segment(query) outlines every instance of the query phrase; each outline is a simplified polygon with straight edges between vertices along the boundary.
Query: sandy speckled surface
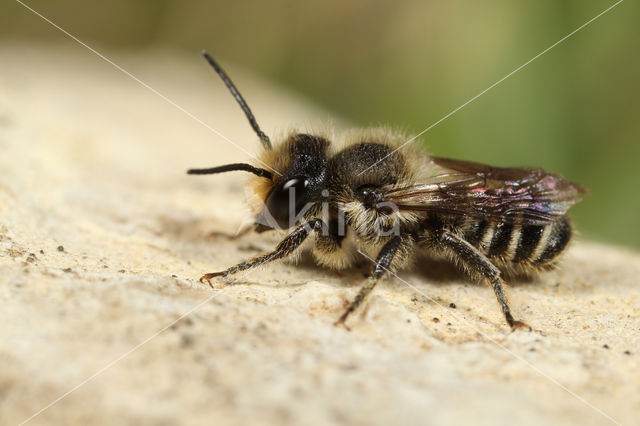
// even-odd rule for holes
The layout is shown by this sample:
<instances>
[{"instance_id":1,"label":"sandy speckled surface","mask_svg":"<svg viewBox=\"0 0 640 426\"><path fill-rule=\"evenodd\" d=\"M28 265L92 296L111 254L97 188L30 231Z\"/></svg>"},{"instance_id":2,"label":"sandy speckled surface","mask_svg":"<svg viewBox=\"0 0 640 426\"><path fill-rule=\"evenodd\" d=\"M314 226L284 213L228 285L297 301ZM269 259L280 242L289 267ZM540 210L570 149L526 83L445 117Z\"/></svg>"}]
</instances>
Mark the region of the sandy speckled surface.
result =
<instances>
[{"instance_id":1,"label":"sandy speckled surface","mask_svg":"<svg viewBox=\"0 0 640 426\"><path fill-rule=\"evenodd\" d=\"M350 318L351 333L332 325L363 280L367 265L340 274L314 267L308 260L297 266L277 264L248 275L231 287L211 289L196 282L201 273L220 269L274 246L277 240L265 234L232 241L205 236L212 230L234 232L243 219L242 176L188 177L185 169L246 160L248 156L107 64L80 49L38 51L8 46L0 48L0 301L0 424L22 422L97 372L95 377L31 420L29 424L462 424L609 424L612 418L623 424L637 424L640 406L640 255L579 240L567 254L562 269L510 287L513 310L538 331L511 333L504 323L490 288L470 283L446 265L432 263L381 283L365 308ZM257 144L237 107L200 58L174 58L162 54L134 56L114 55L116 62L251 152ZM233 74L268 133L286 130L291 122L308 123L327 115L239 70Z\"/></svg>"}]
</instances>

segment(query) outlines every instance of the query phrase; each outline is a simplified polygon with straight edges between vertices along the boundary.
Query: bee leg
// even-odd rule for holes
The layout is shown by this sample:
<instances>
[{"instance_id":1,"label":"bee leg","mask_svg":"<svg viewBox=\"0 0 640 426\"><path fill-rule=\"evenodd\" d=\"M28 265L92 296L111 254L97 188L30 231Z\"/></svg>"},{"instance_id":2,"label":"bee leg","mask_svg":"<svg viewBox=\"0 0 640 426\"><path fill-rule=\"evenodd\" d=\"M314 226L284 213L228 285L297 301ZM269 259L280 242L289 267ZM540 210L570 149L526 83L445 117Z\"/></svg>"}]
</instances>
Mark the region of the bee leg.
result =
<instances>
[{"instance_id":1,"label":"bee leg","mask_svg":"<svg viewBox=\"0 0 640 426\"><path fill-rule=\"evenodd\" d=\"M224 277L280 259L288 256L294 252L302 243L313 230L317 232L323 229L324 223L319 219L315 219L299 226L277 245L274 251L257 256L229 268L223 271L205 274L200 278L200 282L208 282L212 288L211 279L215 277Z\"/></svg>"},{"instance_id":2,"label":"bee leg","mask_svg":"<svg viewBox=\"0 0 640 426\"><path fill-rule=\"evenodd\" d=\"M514 319L511 312L507 299L499 269L482 253L476 248L460 237L450 233L445 232L441 237L441 241L459 257L468 271L473 275L477 275L488 280L491 284L495 294L501 307L506 320L510 327L514 330L518 328L528 328L531 332L531 327L525 323Z\"/></svg>"},{"instance_id":3,"label":"bee leg","mask_svg":"<svg viewBox=\"0 0 640 426\"><path fill-rule=\"evenodd\" d=\"M374 288L381 277L388 269L402 241L401 236L396 236L392 238L383 246L376 259L371 276L365 284L360 290L353 301L342 315L334 324L336 326L342 325L349 330L349 328L345 322L347 318L364 300Z\"/></svg>"}]
</instances>

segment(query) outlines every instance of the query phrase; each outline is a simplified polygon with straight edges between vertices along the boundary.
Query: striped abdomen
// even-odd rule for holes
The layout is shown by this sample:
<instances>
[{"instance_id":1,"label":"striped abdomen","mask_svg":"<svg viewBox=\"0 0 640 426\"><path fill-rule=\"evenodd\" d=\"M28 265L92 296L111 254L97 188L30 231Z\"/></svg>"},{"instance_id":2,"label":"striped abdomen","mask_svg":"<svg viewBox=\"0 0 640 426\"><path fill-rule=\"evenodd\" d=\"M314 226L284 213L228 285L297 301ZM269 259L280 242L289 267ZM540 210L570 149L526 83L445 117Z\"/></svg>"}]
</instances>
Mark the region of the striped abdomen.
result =
<instances>
[{"instance_id":1,"label":"striped abdomen","mask_svg":"<svg viewBox=\"0 0 640 426\"><path fill-rule=\"evenodd\" d=\"M467 226L463 235L466 240L481 251L491 259L498 259L504 262L537 267L551 266L552 261L565 249L571 237L572 232L570 222L565 216L547 225L524 225L505 223L499 223L483 220L474 221Z\"/></svg>"}]
</instances>

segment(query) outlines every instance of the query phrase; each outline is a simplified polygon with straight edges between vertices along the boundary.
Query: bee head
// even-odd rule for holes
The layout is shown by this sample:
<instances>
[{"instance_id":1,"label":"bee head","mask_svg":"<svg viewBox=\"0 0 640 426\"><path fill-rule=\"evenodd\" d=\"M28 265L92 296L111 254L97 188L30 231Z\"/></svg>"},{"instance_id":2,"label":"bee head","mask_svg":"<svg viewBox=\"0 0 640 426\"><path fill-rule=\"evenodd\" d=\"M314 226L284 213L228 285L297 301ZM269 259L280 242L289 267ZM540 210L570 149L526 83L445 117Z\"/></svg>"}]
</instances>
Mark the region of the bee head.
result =
<instances>
[{"instance_id":1,"label":"bee head","mask_svg":"<svg viewBox=\"0 0 640 426\"><path fill-rule=\"evenodd\" d=\"M257 222L270 228L288 229L296 225L306 214L314 208L314 203L318 198L324 186L327 172L327 163L326 150L330 143L322 137L299 133L289 137L284 143L265 153L264 159L266 163L272 165L277 172L274 176L268 189L261 192L266 193L263 210L258 214Z\"/></svg>"},{"instance_id":2,"label":"bee head","mask_svg":"<svg viewBox=\"0 0 640 426\"><path fill-rule=\"evenodd\" d=\"M319 195L325 182L327 165L326 152L329 142L322 137L299 133L292 134L285 142L274 147L269 138L260 128L250 108L229 77L215 60L203 50L204 57L220 77L238 103L261 142L264 149L261 155L260 164L266 165L268 169L256 167L245 163L237 163L204 169L190 169L187 174L214 174L231 171L247 171L257 176L251 184L262 205L257 210L256 224L264 230L271 228L288 229L298 223L313 206L313 202Z\"/></svg>"}]
</instances>

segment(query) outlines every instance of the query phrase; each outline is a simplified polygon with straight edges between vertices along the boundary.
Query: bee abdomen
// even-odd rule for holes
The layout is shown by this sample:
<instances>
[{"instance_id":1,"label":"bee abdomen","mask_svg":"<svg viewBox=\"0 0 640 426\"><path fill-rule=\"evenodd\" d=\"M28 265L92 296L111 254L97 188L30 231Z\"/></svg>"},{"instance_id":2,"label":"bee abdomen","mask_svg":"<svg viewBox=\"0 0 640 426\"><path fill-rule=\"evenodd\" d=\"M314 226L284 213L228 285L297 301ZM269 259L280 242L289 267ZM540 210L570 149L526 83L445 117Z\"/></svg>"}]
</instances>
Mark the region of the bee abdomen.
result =
<instances>
[{"instance_id":1,"label":"bee abdomen","mask_svg":"<svg viewBox=\"0 0 640 426\"><path fill-rule=\"evenodd\" d=\"M572 232L570 221L564 217L546 226L540 242L534 253L535 256L530 259L530 262L536 266L545 266L550 265L553 260L566 248L571 238Z\"/></svg>"},{"instance_id":2,"label":"bee abdomen","mask_svg":"<svg viewBox=\"0 0 640 426\"><path fill-rule=\"evenodd\" d=\"M520 234L520 229L512 224L506 223L502 223L497 225L496 225L494 233L487 253L489 257L502 257L506 259L512 259Z\"/></svg>"},{"instance_id":3,"label":"bee abdomen","mask_svg":"<svg viewBox=\"0 0 640 426\"><path fill-rule=\"evenodd\" d=\"M526 225L521 228L520 237L517 248L513 257L511 260L514 263L521 263L529 261L532 257L539 245L545 230L549 225L547 227L538 225Z\"/></svg>"},{"instance_id":4,"label":"bee abdomen","mask_svg":"<svg viewBox=\"0 0 640 426\"><path fill-rule=\"evenodd\" d=\"M477 248L489 257L516 264L528 264L540 267L549 265L566 247L571 237L571 226L569 220L563 217L552 223L545 225L523 225L507 223L494 223L483 220L476 221L466 228L464 235L465 240Z\"/></svg>"},{"instance_id":5,"label":"bee abdomen","mask_svg":"<svg viewBox=\"0 0 640 426\"><path fill-rule=\"evenodd\" d=\"M476 247L479 247L487 231L491 225L485 220L479 220L472 222L464 234L464 239L472 245Z\"/></svg>"}]
</instances>

